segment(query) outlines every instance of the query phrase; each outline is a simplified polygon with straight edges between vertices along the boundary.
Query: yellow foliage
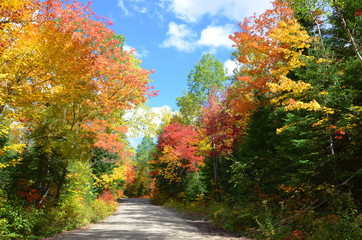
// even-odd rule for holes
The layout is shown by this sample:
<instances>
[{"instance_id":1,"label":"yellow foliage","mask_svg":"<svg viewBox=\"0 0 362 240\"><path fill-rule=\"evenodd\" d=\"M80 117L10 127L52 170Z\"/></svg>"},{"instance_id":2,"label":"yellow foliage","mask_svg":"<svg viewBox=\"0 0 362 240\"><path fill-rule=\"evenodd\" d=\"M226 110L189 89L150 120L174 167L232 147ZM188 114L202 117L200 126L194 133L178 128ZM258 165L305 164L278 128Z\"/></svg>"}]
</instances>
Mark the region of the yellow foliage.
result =
<instances>
[{"instance_id":1,"label":"yellow foliage","mask_svg":"<svg viewBox=\"0 0 362 240\"><path fill-rule=\"evenodd\" d=\"M307 90L312 88L312 86L308 83L302 82L304 81L299 81L297 82L290 79L285 76L280 76L278 83L267 83L268 86L270 90L270 92L275 93L283 92L287 91L292 93L295 94L300 94Z\"/></svg>"},{"instance_id":2,"label":"yellow foliage","mask_svg":"<svg viewBox=\"0 0 362 240\"><path fill-rule=\"evenodd\" d=\"M175 169L181 168L182 167L182 163L180 161L175 160L180 158L179 157L175 152L172 146L167 145L164 148L162 155L159 159L160 163L165 163L166 167L161 169L161 175L163 175L163 177L172 181L178 182L182 180L180 178L175 171Z\"/></svg>"},{"instance_id":3,"label":"yellow foliage","mask_svg":"<svg viewBox=\"0 0 362 240\"><path fill-rule=\"evenodd\" d=\"M13 145L5 146L1 149L0 150L0 155L6 155L8 153L18 153L24 150L26 146L25 144L11 144Z\"/></svg>"},{"instance_id":4,"label":"yellow foliage","mask_svg":"<svg viewBox=\"0 0 362 240\"><path fill-rule=\"evenodd\" d=\"M95 179L94 186L99 187L103 189L112 189L113 184L117 181L119 180L124 181L126 181L127 166L126 165L122 165L118 163L116 163L117 166L113 169L111 174L103 173L99 178L95 176L94 177Z\"/></svg>"},{"instance_id":5,"label":"yellow foliage","mask_svg":"<svg viewBox=\"0 0 362 240\"><path fill-rule=\"evenodd\" d=\"M16 154L20 153L26 148L26 144L20 142L16 134L14 134L15 131L22 128L22 125L16 122L14 122L10 124L4 124L8 121L4 120L0 124L0 137L7 137L12 131L13 135L12 133L13 140L6 145L1 148L0 149L0 156L3 156L11 154ZM17 157L6 162L0 163L0 168L12 167L21 163L22 159L21 157Z\"/></svg>"},{"instance_id":6,"label":"yellow foliage","mask_svg":"<svg viewBox=\"0 0 362 240\"><path fill-rule=\"evenodd\" d=\"M290 127L295 125L295 123L291 124L289 124L284 126L280 128L278 128L276 129L276 133L279 134L283 132L285 130L289 128L290 128Z\"/></svg>"},{"instance_id":7,"label":"yellow foliage","mask_svg":"<svg viewBox=\"0 0 362 240\"><path fill-rule=\"evenodd\" d=\"M284 106L284 111L302 110L302 109L310 111L322 111L327 114L333 114L334 112L335 111L331 108L321 106L314 98L312 101L306 103L306 102L299 101L289 98L291 99L286 99L283 101L282 102L282 106Z\"/></svg>"},{"instance_id":8,"label":"yellow foliage","mask_svg":"<svg viewBox=\"0 0 362 240\"><path fill-rule=\"evenodd\" d=\"M294 81L287 77L287 74L294 69L306 65L301 59L303 49L309 48L312 39L308 34L294 18L292 18L285 21L280 21L277 27L272 30L269 37L276 40L280 46L280 49L284 54L286 62L276 69L270 72L279 81L275 82L271 82L267 83L270 92L275 94L274 98L271 99L271 103L275 104L279 104L283 107L285 111L290 111L303 109L311 111L323 111L326 113L333 113L333 110L329 108L323 107L314 99L309 102L305 102L293 99L302 97L306 90L312 89L311 84L300 81ZM280 133L289 126L282 127L284 128L277 129L277 133ZM328 60L320 58L317 63L325 62ZM322 90L321 95L328 95L328 92Z\"/></svg>"},{"instance_id":9,"label":"yellow foliage","mask_svg":"<svg viewBox=\"0 0 362 240\"><path fill-rule=\"evenodd\" d=\"M13 159L9 161L4 163L0 163L0 169L8 167L13 167L19 164L21 164L22 158L18 157L20 158Z\"/></svg>"},{"instance_id":10,"label":"yellow foliage","mask_svg":"<svg viewBox=\"0 0 362 240\"><path fill-rule=\"evenodd\" d=\"M362 112L362 106L354 106L353 109L357 111Z\"/></svg>"},{"instance_id":11,"label":"yellow foliage","mask_svg":"<svg viewBox=\"0 0 362 240\"><path fill-rule=\"evenodd\" d=\"M200 128L197 130L200 138L201 139L197 142L198 150L202 155L202 153L206 153L208 152L212 149L211 142L207 135L206 134L205 129L201 128Z\"/></svg>"},{"instance_id":12,"label":"yellow foliage","mask_svg":"<svg viewBox=\"0 0 362 240\"><path fill-rule=\"evenodd\" d=\"M305 30L303 30L301 26L296 19L292 18L291 19L285 20L280 21L278 25L270 31L269 36L271 38L278 43L278 50L284 53L284 58L286 62L278 68L272 71L271 74L277 78L281 76L287 76L288 72L295 68L298 68L305 65L305 64L301 59L303 49L310 47L310 43L312 39Z\"/></svg>"},{"instance_id":13,"label":"yellow foliage","mask_svg":"<svg viewBox=\"0 0 362 240\"><path fill-rule=\"evenodd\" d=\"M312 125L312 127L320 126L321 125L325 122L328 121L328 118L324 118L320 120Z\"/></svg>"},{"instance_id":14,"label":"yellow foliage","mask_svg":"<svg viewBox=\"0 0 362 240\"><path fill-rule=\"evenodd\" d=\"M316 63L320 63L331 62L330 60L323 58L319 58L316 62Z\"/></svg>"}]
</instances>

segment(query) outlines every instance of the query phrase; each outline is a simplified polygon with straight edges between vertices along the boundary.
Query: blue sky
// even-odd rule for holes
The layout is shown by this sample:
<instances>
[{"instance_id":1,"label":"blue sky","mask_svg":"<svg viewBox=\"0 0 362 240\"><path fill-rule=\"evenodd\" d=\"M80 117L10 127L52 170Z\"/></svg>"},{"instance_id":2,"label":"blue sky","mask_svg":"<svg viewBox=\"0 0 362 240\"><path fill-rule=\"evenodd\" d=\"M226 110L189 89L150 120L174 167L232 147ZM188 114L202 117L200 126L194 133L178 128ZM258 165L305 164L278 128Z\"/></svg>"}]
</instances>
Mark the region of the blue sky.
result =
<instances>
[{"instance_id":1,"label":"blue sky","mask_svg":"<svg viewBox=\"0 0 362 240\"><path fill-rule=\"evenodd\" d=\"M156 71L151 76L153 86L160 91L158 96L151 99L147 105L153 107L170 106L173 110L177 110L176 97L182 96L182 92L187 89L187 75L201 58L203 53L213 53L224 65L232 67L231 54L234 50L227 36L239 30L237 24L246 17L251 15L255 12L260 13L271 6L268 0L143 0L93 0L92 9L97 15L107 17L114 23L111 27L116 33L124 35L126 39L126 48L136 48L136 56L141 59L143 68ZM80 2L87 2L86 0Z\"/></svg>"}]
</instances>

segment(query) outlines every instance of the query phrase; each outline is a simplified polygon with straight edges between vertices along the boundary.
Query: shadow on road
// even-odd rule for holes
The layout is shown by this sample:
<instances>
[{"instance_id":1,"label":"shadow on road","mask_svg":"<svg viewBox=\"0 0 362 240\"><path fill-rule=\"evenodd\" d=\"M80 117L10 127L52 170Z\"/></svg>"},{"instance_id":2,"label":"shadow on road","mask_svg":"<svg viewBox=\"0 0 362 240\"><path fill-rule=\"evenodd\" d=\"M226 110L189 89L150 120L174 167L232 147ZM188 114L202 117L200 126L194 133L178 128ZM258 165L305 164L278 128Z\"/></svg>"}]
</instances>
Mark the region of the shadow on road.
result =
<instances>
[{"instance_id":1,"label":"shadow on road","mask_svg":"<svg viewBox=\"0 0 362 240\"><path fill-rule=\"evenodd\" d=\"M153 205L149 199L137 199L135 198L123 199L118 200L120 205L116 213L104 220L103 222L88 226L88 228L71 231L56 236L48 239L80 240L113 239L156 240L199 239L239 239L229 236L226 238L220 236L215 232L211 232L205 228L199 228L192 221L182 217L181 215L164 207Z\"/></svg>"}]
</instances>

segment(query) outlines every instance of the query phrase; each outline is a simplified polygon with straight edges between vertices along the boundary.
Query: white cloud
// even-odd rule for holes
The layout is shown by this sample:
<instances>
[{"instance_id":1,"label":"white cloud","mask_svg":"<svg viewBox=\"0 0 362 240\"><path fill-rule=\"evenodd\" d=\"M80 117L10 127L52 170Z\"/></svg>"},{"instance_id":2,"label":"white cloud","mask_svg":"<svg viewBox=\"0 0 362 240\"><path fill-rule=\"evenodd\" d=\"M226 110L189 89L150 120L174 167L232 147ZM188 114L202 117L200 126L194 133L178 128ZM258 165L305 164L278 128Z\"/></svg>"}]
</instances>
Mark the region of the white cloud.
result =
<instances>
[{"instance_id":1,"label":"white cloud","mask_svg":"<svg viewBox=\"0 0 362 240\"><path fill-rule=\"evenodd\" d=\"M204 46L211 47L215 48L220 47L232 48L233 42L229 39L229 35L235 31L235 27L230 24L226 24L228 25L220 26L213 26L211 25L206 28L202 30L200 38L196 43L200 46Z\"/></svg>"},{"instance_id":2,"label":"white cloud","mask_svg":"<svg viewBox=\"0 0 362 240\"><path fill-rule=\"evenodd\" d=\"M175 47L177 50L182 51L190 52L194 50L194 47L192 43L193 39L195 36L195 34L187 25L183 24L177 24L174 22L170 22L168 26L167 38L161 45L161 46L166 47Z\"/></svg>"},{"instance_id":3,"label":"white cloud","mask_svg":"<svg viewBox=\"0 0 362 240\"><path fill-rule=\"evenodd\" d=\"M242 0L171 0L170 10L179 18L187 22L197 22L202 16L207 15L212 16L221 15L230 19L240 21L245 17L249 16L256 12L260 13L267 9L271 7L270 0L254 0L250 1Z\"/></svg>"},{"instance_id":4,"label":"white cloud","mask_svg":"<svg viewBox=\"0 0 362 240\"><path fill-rule=\"evenodd\" d=\"M117 6L121 8L122 12L126 15L129 15L129 11L128 10L125 6L123 0L118 0Z\"/></svg>"},{"instance_id":5,"label":"white cloud","mask_svg":"<svg viewBox=\"0 0 362 240\"><path fill-rule=\"evenodd\" d=\"M147 49L143 48L139 49L141 50L136 50L135 55L137 58L143 58L148 56L149 55L149 51Z\"/></svg>"},{"instance_id":6,"label":"white cloud","mask_svg":"<svg viewBox=\"0 0 362 240\"><path fill-rule=\"evenodd\" d=\"M229 35L235 32L236 27L230 24L222 25L218 26L212 25L207 26L206 28L202 30L198 38L197 35L190 27L185 24L177 24L173 22L170 22L166 40L160 45L163 47L175 47L178 51L191 52L198 48L206 47L210 49L208 50L215 53L218 47L232 48L233 42L229 39Z\"/></svg>"},{"instance_id":7,"label":"white cloud","mask_svg":"<svg viewBox=\"0 0 362 240\"><path fill-rule=\"evenodd\" d=\"M172 11L175 13L176 17L188 22L195 22L202 16L206 14L208 14L212 16L216 15L219 11L224 1L216 0L207 0L207 2L202 0L172 0L171 7Z\"/></svg>"},{"instance_id":8,"label":"white cloud","mask_svg":"<svg viewBox=\"0 0 362 240\"><path fill-rule=\"evenodd\" d=\"M125 51L130 51L134 49L136 49L126 44L124 44L123 49Z\"/></svg>"},{"instance_id":9,"label":"white cloud","mask_svg":"<svg viewBox=\"0 0 362 240\"><path fill-rule=\"evenodd\" d=\"M143 13L144 14L148 12L148 9L146 7L142 6L135 5L133 8L135 12Z\"/></svg>"},{"instance_id":10,"label":"white cloud","mask_svg":"<svg viewBox=\"0 0 362 240\"><path fill-rule=\"evenodd\" d=\"M126 52L127 51L135 50L133 54L134 54L135 57L140 58L147 57L149 53L149 51L144 48L141 48L140 50L126 44L124 44L123 48Z\"/></svg>"},{"instance_id":11,"label":"white cloud","mask_svg":"<svg viewBox=\"0 0 362 240\"><path fill-rule=\"evenodd\" d=\"M145 0L128 0L126 1L122 0L118 0L117 4L118 6L122 11L125 15L132 15L132 13L142 13L144 14L149 12L148 8L144 6L148 6L145 2ZM125 2L127 3L127 7L126 8Z\"/></svg>"},{"instance_id":12,"label":"white cloud","mask_svg":"<svg viewBox=\"0 0 362 240\"><path fill-rule=\"evenodd\" d=\"M225 61L224 63L224 67L227 71L227 75L230 76L232 76L234 70L238 67L238 62L237 64L236 60L228 59L230 60Z\"/></svg>"}]
</instances>

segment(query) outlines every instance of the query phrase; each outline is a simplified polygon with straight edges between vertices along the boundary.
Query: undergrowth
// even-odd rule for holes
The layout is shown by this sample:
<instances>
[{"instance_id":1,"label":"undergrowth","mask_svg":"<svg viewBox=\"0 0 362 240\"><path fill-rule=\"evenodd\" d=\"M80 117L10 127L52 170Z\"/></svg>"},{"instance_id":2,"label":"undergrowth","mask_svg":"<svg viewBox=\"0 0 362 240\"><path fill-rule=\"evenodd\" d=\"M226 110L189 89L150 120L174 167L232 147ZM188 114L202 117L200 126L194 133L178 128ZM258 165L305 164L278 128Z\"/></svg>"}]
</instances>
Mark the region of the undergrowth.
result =
<instances>
[{"instance_id":1,"label":"undergrowth","mask_svg":"<svg viewBox=\"0 0 362 240\"><path fill-rule=\"evenodd\" d=\"M335 214L319 211L310 210L303 212L299 211L292 213L286 211L282 204L275 205L274 203L265 200L252 202L236 203L231 201L225 200L219 202L212 200L199 199L195 201L186 201L182 199L171 198L159 193L153 196L153 201L164 206L172 208L184 212L201 214L205 216L216 225L227 230L244 235L253 239L280 240L346 240L362 239L362 214L357 215L353 212L348 213L347 209Z\"/></svg>"}]
</instances>

